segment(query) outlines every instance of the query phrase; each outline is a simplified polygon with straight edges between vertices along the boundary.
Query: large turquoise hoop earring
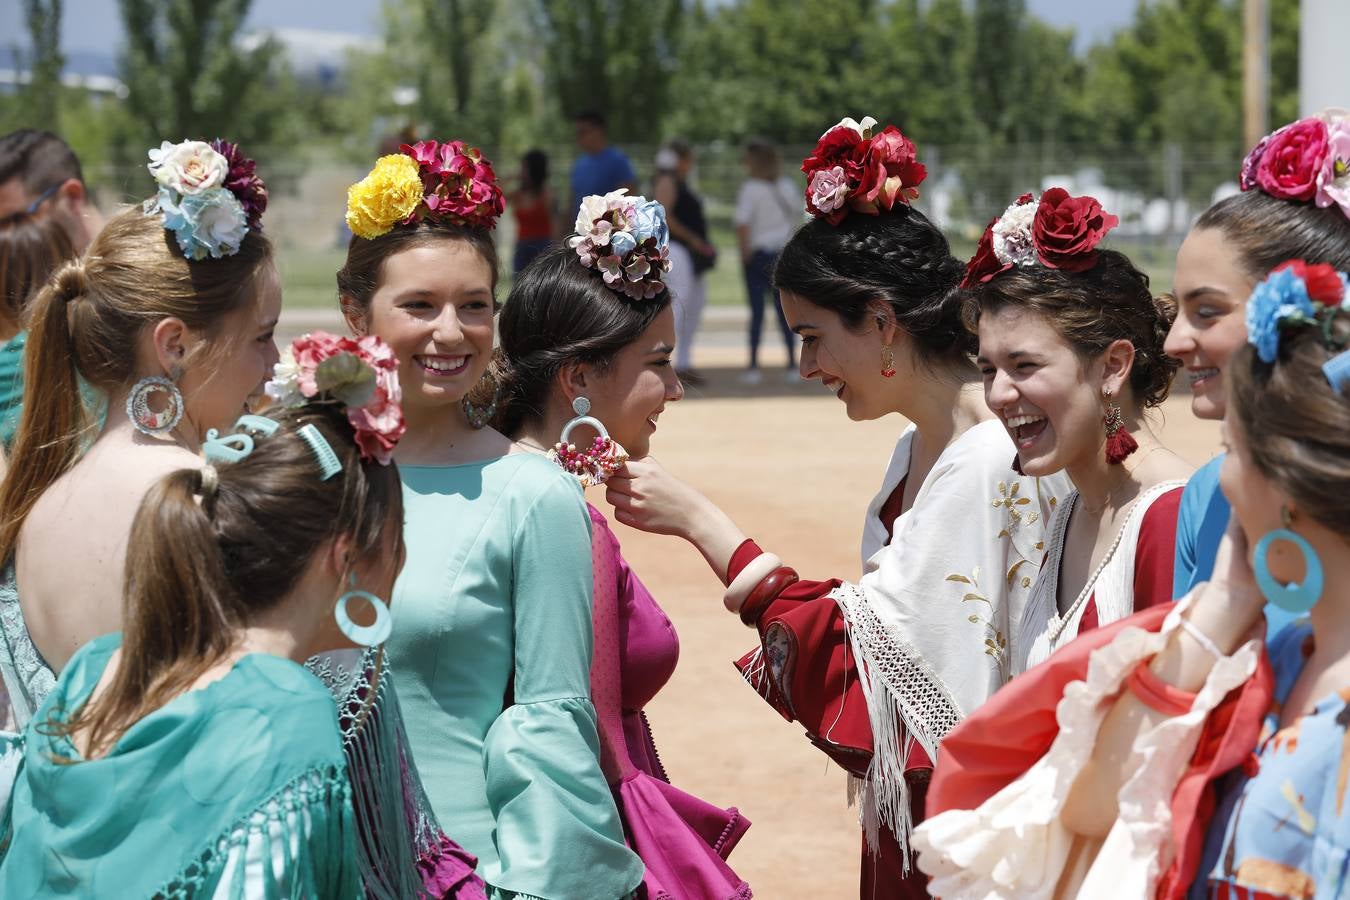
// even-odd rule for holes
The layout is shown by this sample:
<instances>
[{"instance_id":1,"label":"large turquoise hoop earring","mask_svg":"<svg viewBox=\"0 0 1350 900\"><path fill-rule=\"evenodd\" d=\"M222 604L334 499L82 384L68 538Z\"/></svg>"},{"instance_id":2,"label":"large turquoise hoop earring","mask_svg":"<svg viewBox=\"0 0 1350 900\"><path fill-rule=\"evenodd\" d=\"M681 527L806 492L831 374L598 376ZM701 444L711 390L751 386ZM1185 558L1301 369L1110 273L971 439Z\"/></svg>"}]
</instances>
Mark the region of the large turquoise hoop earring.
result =
<instances>
[{"instance_id":1,"label":"large turquoise hoop earring","mask_svg":"<svg viewBox=\"0 0 1350 900\"><path fill-rule=\"evenodd\" d=\"M383 643L389 638L392 628L392 617L387 605L379 598L369 592L357 589L354 587L340 596L337 601L334 613L340 631L354 643L367 647L374 647ZM375 611L375 622L366 626L356 624L351 618L347 610L347 602L354 598L360 598L368 602ZM354 573L351 581L355 583Z\"/></svg>"},{"instance_id":2,"label":"large turquoise hoop earring","mask_svg":"<svg viewBox=\"0 0 1350 900\"><path fill-rule=\"evenodd\" d=\"M1312 609L1321 596L1324 576L1321 561L1312 545L1302 536L1286 527L1269 531L1256 544L1253 556L1253 568L1256 582L1264 597L1272 604L1285 611L1296 614L1303 614ZM1270 572L1267 559L1271 546L1277 541L1286 541L1298 548L1304 559L1305 573L1302 583L1281 584Z\"/></svg>"}]
</instances>

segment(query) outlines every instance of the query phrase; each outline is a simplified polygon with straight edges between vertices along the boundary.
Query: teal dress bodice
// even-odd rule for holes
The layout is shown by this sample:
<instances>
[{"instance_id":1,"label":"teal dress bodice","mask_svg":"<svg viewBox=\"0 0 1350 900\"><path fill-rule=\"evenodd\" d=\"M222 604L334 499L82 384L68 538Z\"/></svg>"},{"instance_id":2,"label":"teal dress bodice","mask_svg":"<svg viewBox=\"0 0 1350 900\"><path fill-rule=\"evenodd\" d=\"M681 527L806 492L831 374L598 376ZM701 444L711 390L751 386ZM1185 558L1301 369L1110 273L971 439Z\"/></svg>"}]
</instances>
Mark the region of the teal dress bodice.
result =
<instances>
[{"instance_id":1,"label":"teal dress bodice","mask_svg":"<svg viewBox=\"0 0 1350 900\"><path fill-rule=\"evenodd\" d=\"M7 447L11 446L21 417L23 393L23 361L26 342L26 331L21 331L0 347L0 443Z\"/></svg>"},{"instance_id":2,"label":"teal dress bodice","mask_svg":"<svg viewBox=\"0 0 1350 900\"><path fill-rule=\"evenodd\" d=\"M46 728L86 702L120 643L120 634L93 640L76 653L22 735L22 765L3 824L5 843L0 840L0 897L329 897L351 900L363 897L348 784L332 696L313 675L294 662L265 654L244 655L222 679L180 695L132 725L103 757L84 760L69 739Z\"/></svg>"},{"instance_id":3,"label":"teal dress bodice","mask_svg":"<svg viewBox=\"0 0 1350 900\"><path fill-rule=\"evenodd\" d=\"M392 600L393 630L388 646L413 754L440 825L480 860L480 875L500 893L570 900L615 900L631 893L643 881L643 863L626 847L614 800L600 768L596 716L590 697L592 571L589 520L578 483L543 457L522 453L459 466L437 467L399 466L404 485L406 561Z\"/></svg>"}]
</instances>

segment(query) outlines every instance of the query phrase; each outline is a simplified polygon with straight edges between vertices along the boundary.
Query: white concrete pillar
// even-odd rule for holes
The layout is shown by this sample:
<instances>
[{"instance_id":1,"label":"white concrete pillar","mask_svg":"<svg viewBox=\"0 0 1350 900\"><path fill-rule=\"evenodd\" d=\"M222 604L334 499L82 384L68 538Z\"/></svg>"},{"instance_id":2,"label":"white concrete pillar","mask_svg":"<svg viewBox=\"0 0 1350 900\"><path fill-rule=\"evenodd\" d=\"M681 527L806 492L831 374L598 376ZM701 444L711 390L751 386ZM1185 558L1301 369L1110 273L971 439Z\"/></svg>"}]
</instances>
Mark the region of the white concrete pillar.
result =
<instances>
[{"instance_id":1,"label":"white concrete pillar","mask_svg":"<svg viewBox=\"0 0 1350 900\"><path fill-rule=\"evenodd\" d=\"M1299 94L1300 116L1312 115L1327 107L1350 108L1350 53L1346 49L1350 36L1350 0L1301 0Z\"/></svg>"}]
</instances>

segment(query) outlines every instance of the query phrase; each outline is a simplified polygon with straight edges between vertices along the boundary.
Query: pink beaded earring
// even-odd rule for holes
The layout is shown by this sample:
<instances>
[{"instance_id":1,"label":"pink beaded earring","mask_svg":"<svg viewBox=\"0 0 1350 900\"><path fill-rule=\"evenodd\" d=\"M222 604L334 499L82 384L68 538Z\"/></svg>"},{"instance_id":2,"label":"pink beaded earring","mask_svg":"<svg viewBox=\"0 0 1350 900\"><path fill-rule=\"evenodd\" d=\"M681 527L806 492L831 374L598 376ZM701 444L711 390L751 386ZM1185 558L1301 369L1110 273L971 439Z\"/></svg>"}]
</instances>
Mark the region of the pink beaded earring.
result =
<instances>
[{"instance_id":1,"label":"pink beaded earring","mask_svg":"<svg viewBox=\"0 0 1350 900\"><path fill-rule=\"evenodd\" d=\"M559 442L546 455L566 471L578 478L584 488L602 484L627 463L628 455L624 448L610 437L604 425L598 420L588 415L591 403L587 397L581 396L574 399L572 406L575 416L564 426ZM588 425L597 431L597 436L586 449L580 449L568 441L573 429L580 425Z\"/></svg>"}]
</instances>

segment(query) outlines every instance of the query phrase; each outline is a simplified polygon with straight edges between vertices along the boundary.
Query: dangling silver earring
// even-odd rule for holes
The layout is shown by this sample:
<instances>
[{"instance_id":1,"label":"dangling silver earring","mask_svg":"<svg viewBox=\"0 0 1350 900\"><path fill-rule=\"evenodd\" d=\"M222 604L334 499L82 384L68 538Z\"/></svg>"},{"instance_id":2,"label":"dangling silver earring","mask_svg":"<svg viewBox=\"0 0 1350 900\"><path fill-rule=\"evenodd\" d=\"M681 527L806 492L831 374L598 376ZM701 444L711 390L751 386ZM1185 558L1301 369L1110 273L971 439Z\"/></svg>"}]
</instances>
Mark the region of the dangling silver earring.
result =
<instances>
[{"instance_id":1,"label":"dangling silver earring","mask_svg":"<svg viewBox=\"0 0 1350 900\"><path fill-rule=\"evenodd\" d=\"M150 436L159 436L168 433L181 421L184 410L184 398L172 379L163 376L147 376L134 385L126 401L126 414L136 429L143 434ZM166 399L165 409L159 413L152 410L149 404L149 397L155 393L163 393Z\"/></svg>"}]
</instances>

